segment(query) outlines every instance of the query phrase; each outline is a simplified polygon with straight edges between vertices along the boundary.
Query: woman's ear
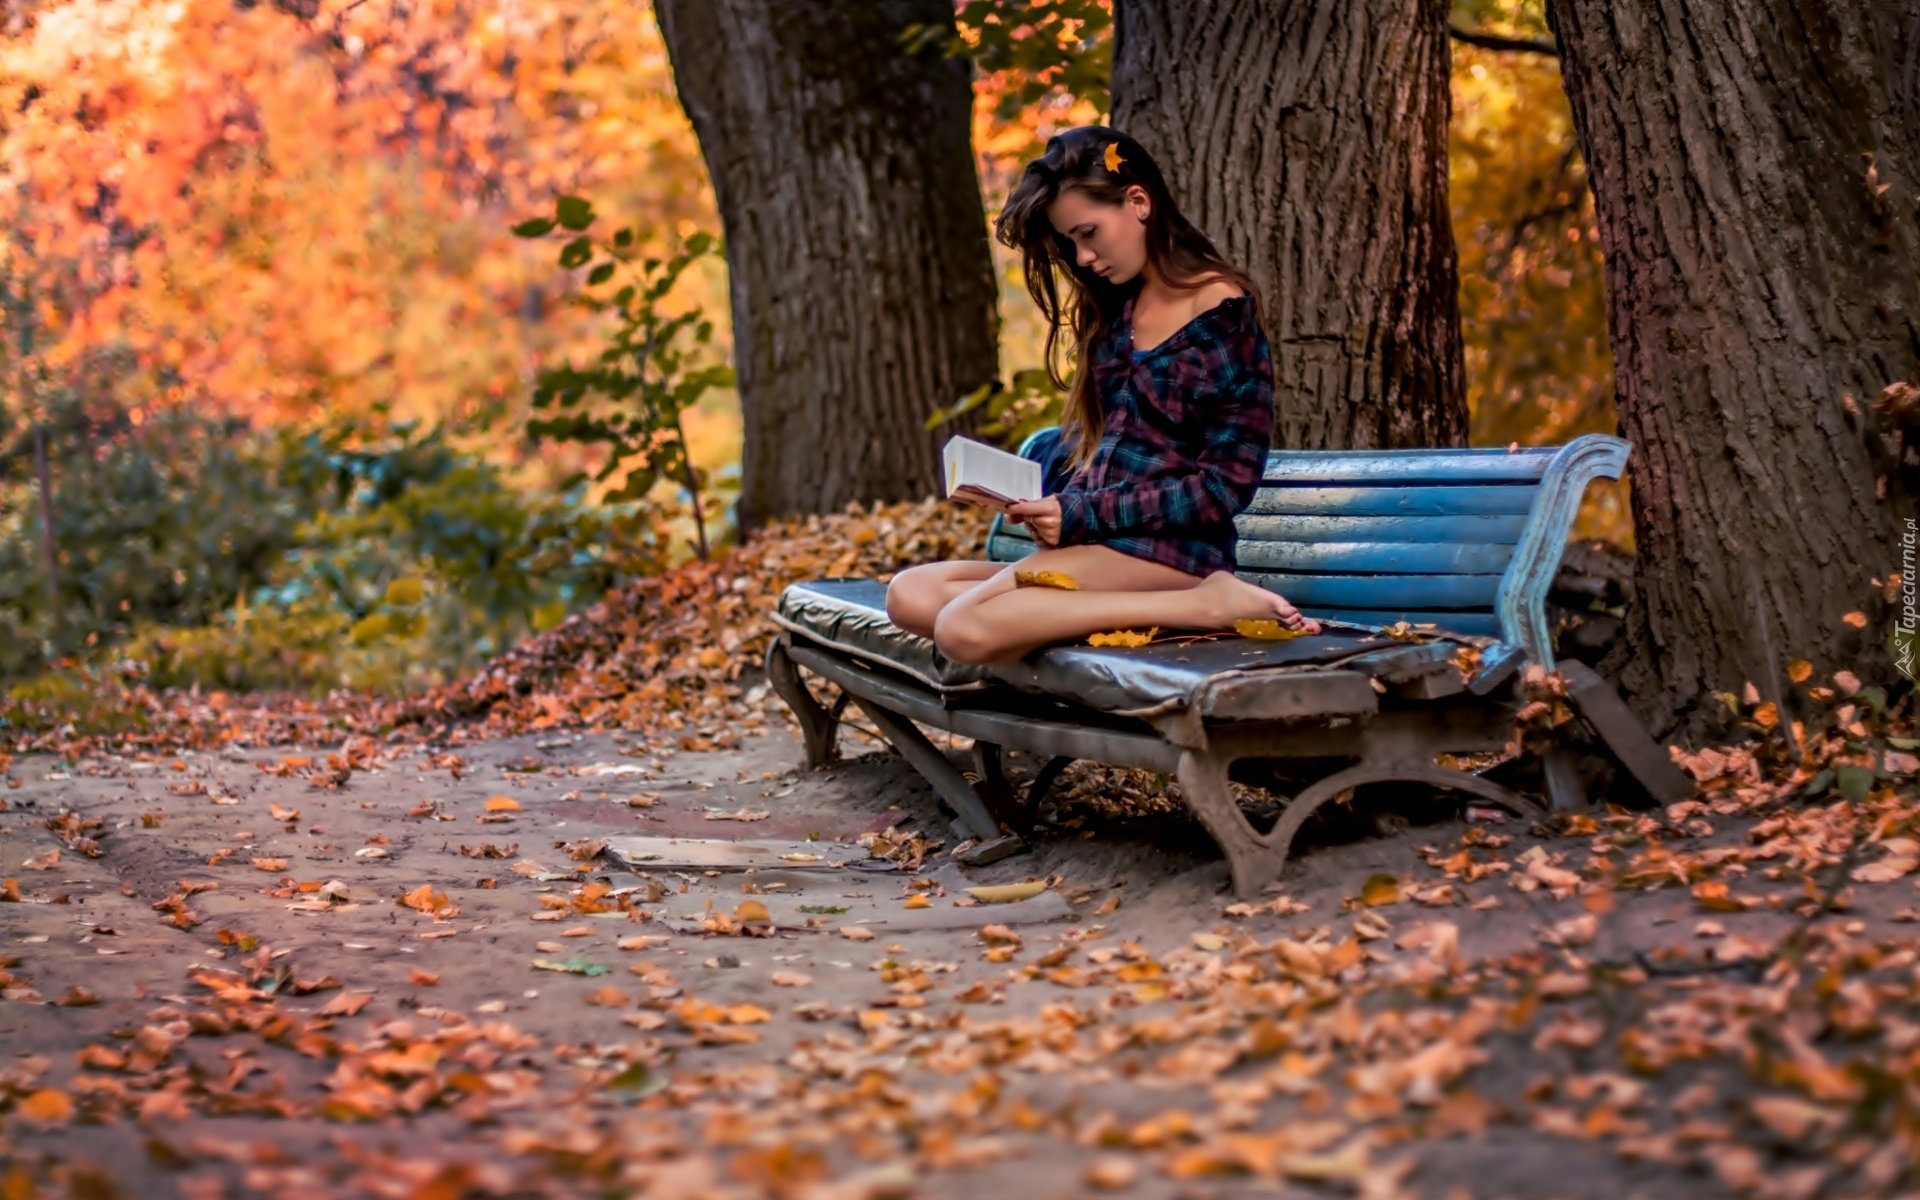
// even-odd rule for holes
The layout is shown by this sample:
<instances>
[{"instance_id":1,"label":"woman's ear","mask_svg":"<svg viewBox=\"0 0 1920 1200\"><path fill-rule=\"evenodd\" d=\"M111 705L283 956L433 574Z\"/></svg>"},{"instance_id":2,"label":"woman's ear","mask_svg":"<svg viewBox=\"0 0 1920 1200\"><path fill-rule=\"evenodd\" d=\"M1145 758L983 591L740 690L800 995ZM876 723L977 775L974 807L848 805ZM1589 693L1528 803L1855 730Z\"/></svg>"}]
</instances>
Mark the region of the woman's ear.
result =
<instances>
[{"instance_id":1,"label":"woman's ear","mask_svg":"<svg viewBox=\"0 0 1920 1200\"><path fill-rule=\"evenodd\" d=\"M1152 199L1140 184L1131 184L1127 189L1124 199L1129 211L1138 219L1144 222L1150 217L1152 210Z\"/></svg>"}]
</instances>

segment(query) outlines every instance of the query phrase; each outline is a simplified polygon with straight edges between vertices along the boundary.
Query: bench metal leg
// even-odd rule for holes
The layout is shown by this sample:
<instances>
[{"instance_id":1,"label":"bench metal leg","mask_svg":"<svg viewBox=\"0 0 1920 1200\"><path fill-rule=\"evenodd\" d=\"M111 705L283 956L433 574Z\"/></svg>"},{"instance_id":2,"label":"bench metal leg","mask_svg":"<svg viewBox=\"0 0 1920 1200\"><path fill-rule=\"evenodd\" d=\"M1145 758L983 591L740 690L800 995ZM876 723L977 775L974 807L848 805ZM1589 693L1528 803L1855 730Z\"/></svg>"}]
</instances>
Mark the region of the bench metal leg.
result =
<instances>
[{"instance_id":1,"label":"bench metal leg","mask_svg":"<svg viewBox=\"0 0 1920 1200\"><path fill-rule=\"evenodd\" d=\"M765 670L769 683L794 714L801 728L808 767L815 769L826 766L838 760L838 728L846 700L845 692L832 710L820 704L807 688L787 650L785 637L774 638L768 648L765 660Z\"/></svg>"},{"instance_id":2,"label":"bench metal leg","mask_svg":"<svg viewBox=\"0 0 1920 1200\"><path fill-rule=\"evenodd\" d=\"M1546 793L1551 811L1557 815L1582 811L1589 807L1589 799L1573 752L1563 746L1556 745L1545 750L1539 757Z\"/></svg>"},{"instance_id":3,"label":"bench metal leg","mask_svg":"<svg viewBox=\"0 0 1920 1200\"><path fill-rule=\"evenodd\" d=\"M1059 755L1049 758L1029 785L1023 798L1029 822L1037 819L1039 804L1064 770L1076 760L1072 756Z\"/></svg>"},{"instance_id":4,"label":"bench metal leg","mask_svg":"<svg viewBox=\"0 0 1920 1200\"><path fill-rule=\"evenodd\" d=\"M983 801L1001 825L1021 835L1030 834L1034 825L1035 809L1033 803L1034 794L1030 787L1025 802L1006 774L1004 747L991 741L974 740L972 754L976 773L980 777L976 788Z\"/></svg>"},{"instance_id":5,"label":"bench metal leg","mask_svg":"<svg viewBox=\"0 0 1920 1200\"><path fill-rule=\"evenodd\" d=\"M913 723L876 703L857 696L853 701L881 731L898 752L933 786L936 791L959 815L968 832L982 843L996 842L1001 836L999 821L965 777Z\"/></svg>"},{"instance_id":6,"label":"bench metal leg","mask_svg":"<svg viewBox=\"0 0 1920 1200\"><path fill-rule=\"evenodd\" d=\"M1491 781L1427 762L1372 757L1322 778L1290 799L1273 829L1264 835L1255 831L1228 788L1228 770L1237 758L1261 756L1258 744L1231 742L1202 751L1188 749L1182 756L1177 775L1188 804L1221 847L1228 860L1236 894L1243 899L1252 899L1280 875L1289 855L1293 838L1312 813L1350 788L1369 783L1396 781L1420 782L1470 792L1525 817L1540 815L1541 809L1518 794Z\"/></svg>"}]
</instances>

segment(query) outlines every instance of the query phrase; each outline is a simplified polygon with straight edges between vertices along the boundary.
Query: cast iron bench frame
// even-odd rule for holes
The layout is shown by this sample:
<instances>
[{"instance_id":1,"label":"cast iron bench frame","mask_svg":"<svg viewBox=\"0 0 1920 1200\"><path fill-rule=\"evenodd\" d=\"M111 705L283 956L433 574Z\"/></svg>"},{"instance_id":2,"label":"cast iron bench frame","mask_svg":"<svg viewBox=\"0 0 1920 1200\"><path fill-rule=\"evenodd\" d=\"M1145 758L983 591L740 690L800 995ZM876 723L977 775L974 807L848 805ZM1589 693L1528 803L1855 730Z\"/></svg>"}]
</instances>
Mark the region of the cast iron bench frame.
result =
<instances>
[{"instance_id":1,"label":"cast iron bench frame","mask_svg":"<svg viewBox=\"0 0 1920 1200\"><path fill-rule=\"evenodd\" d=\"M1523 816L1542 814L1540 803L1482 775L1437 764L1437 757L1501 750L1514 736L1518 671L1528 660L1555 667L1545 599L1583 495L1592 479L1622 475L1630 445L1616 436L1584 435L1559 448L1271 452L1260 492L1239 524L1243 579L1276 583L1308 616L1377 628L1400 618L1481 630L1422 642L1393 641L1335 664L1220 671L1200 685L1184 708L1120 717L1056 697L998 688L948 692L785 627L766 652L767 679L798 718L810 768L837 758L837 727L848 703L856 705L958 815L955 832L976 842L959 860L977 865L1020 849L1041 797L1067 765L1079 759L1169 773L1228 859L1236 893L1250 898L1279 876L1297 831L1314 811L1356 785L1400 780L1462 790ZM1576 708L1638 781L1659 800L1678 799L1691 786L1606 684L1581 663L1562 665ZM1357 760L1296 792L1268 832L1257 831L1231 795L1227 775L1235 760L1337 757ZM1569 758L1549 753L1543 763L1548 803L1556 811L1585 805L1585 797ZM1024 530L996 519L987 539L990 561L1014 562L1035 548ZM917 727L916 723L973 739L973 781ZM1002 755L1011 748L1047 759L1021 799L1008 782ZM1395 595L1458 596L1485 600L1477 610L1424 611L1384 603ZM1463 642L1481 646L1481 667L1469 684L1453 660ZM837 702L823 705L802 680L802 669L839 687ZM1533 489L1521 513L1514 487Z\"/></svg>"}]
</instances>

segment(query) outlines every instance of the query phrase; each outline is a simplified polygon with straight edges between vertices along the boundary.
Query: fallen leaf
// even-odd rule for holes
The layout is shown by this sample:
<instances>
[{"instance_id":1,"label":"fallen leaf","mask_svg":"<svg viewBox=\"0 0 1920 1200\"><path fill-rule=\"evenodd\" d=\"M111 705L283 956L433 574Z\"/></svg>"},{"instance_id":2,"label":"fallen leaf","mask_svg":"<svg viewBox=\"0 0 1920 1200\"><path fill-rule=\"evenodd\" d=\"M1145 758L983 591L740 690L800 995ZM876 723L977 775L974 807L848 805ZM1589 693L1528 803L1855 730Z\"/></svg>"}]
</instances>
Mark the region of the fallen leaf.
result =
<instances>
[{"instance_id":1,"label":"fallen leaf","mask_svg":"<svg viewBox=\"0 0 1920 1200\"><path fill-rule=\"evenodd\" d=\"M435 913L449 906L449 900L445 893L435 891L431 884L423 884L415 889L400 896L396 902L402 906L426 913Z\"/></svg>"},{"instance_id":2,"label":"fallen leaf","mask_svg":"<svg viewBox=\"0 0 1920 1200\"><path fill-rule=\"evenodd\" d=\"M873 940L875 935L871 930L858 926L847 926L838 930L841 936L850 940L861 941Z\"/></svg>"},{"instance_id":3,"label":"fallen leaf","mask_svg":"<svg viewBox=\"0 0 1920 1200\"><path fill-rule=\"evenodd\" d=\"M1016 569L1016 586L1052 588L1062 590L1081 590L1077 580L1065 572L1046 570Z\"/></svg>"},{"instance_id":4,"label":"fallen leaf","mask_svg":"<svg viewBox=\"0 0 1920 1200\"><path fill-rule=\"evenodd\" d=\"M442 978L439 974L428 972L417 967L410 970L410 982L417 986L437 986Z\"/></svg>"},{"instance_id":5,"label":"fallen leaf","mask_svg":"<svg viewBox=\"0 0 1920 1200\"><path fill-rule=\"evenodd\" d=\"M1769 1095L1756 1098L1749 1104L1753 1115L1778 1135L1790 1141L1797 1141L1805 1137L1809 1132L1840 1123L1843 1115L1830 1108L1820 1106L1793 1096Z\"/></svg>"},{"instance_id":6,"label":"fallen leaf","mask_svg":"<svg viewBox=\"0 0 1920 1200\"><path fill-rule=\"evenodd\" d=\"M1889 883L1914 873L1914 868L1920 868L1920 853L1895 851L1876 862L1863 862L1853 870L1853 878L1862 883ZM1896 841L1909 841L1904 837Z\"/></svg>"},{"instance_id":7,"label":"fallen leaf","mask_svg":"<svg viewBox=\"0 0 1920 1200\"><path fill-rule=\"evenodd\" d=\"M60 851L57 847L41 855L25 860L22 865L28 870L43 871L51 869L60 860Z\"/></svg>"},{"instance_id":8,"label":"fallen leaf","mask_svg":"<svg viewBox=\"0 0 1920 1200\"><path fill-rule=\"evenodd\" d=\"M592 977L610 974L612 968L576 957L564 960L537 958L531 961L532 969L574 974Z\"/></svg>"},{"instance_id":9,"label":"fallen leaf","mask_svg":"<svg viewBox=\"0 0 1920 1200\"><path fill-rule=\"evenodd\" d=\"M19 1103L16 1110L18 1114L29 1121L42 1126L65 1125L71 1121L74 1110L73 1102L67 1094L56 1089L42 1089L31 1094Z\"/></svg>"},{"instance_id":10,"label":"fallen leaf","mask_svg":"<svg viewBox=\"0 0 1920 1200\"><path fill-rule=\"evenodd\" d=\"M513 798L503 795L497 795L489 798L484 805L484 810L489 813L498 813L522 811L522 806Z\"/></svg>"},{"instance_id":11,"label":"fallen leaf","mask_svg":"<svg viewBox=\"0 0 1920 1200\"><path fill-rule=\"evenodd\" d=\"M1005 903L1029 899L1047 890L1046 880L1034 880L1021 883L971 887L966 889L967 895L982 903Z\"/></svg>"},{"instance_id":12,"label":"fallen leaf","mask_svg":"<svg viewBox=\"0 0 1920 1200\"><path fill-rule=\"evenodd\" d=\"M342 991L332 997L319 1011L320 1016L354 1016L363 1010L375 995L371 991L355 992Z\"/></svg>"},{"instance_id":13,"label":"fallen leaf","mask_svg":"<svg viewBox=\"0 0 1920 1200\"><path fill-rule=\"evenodd\" d=\"M1138 1178L1140 1170L1134 1161L1119 1156L1109 1155L1097 1159L1086 1168L1082 1178L1088 1186L1101 1190L1116 1191L1131 1188Z\"/></svg>"},{"instance_id":14,"label":"fallen leaf","mask_svg":"<svg viewBox=\"0 0 1920 1200\"><path fill-rule=\"evenodd\" d=\"M1121 630L1092 634L1088 636L1088 644L1094 647L1118 647L1127 648L1145 646L1151 642L1159 630L1156 625L1143 632L1134 630Z\"/></svg>"},{"instance_id":15,"label":"fallen leaf","mask_svg":"<svg viewBox=\"0 0 1920 1200\"><path fill-rule=\"evenodd\" d=\"M251 859L251 864L255 869L267 872L277 872L284 871L288 865L288 860L284 858L270 858L260 857Z\"/></svg>"},{"instance_id":16,"label":"fallen leaf","mask_svg":"<svg viewBox=\"0 0 1920 1200\"><path fill-rule=\"evenodd\" d=\"M775 986L790 987L806 987L812 982L811 977L803 973L787 970L775 971L771 976L771 981Z\"/></svg>"},{"instance_id":17,"label":"fallen leaf","mask_svg":"<svg viewBox=\"0 0 1920 1200\"><path fill-rule=\"evenodd\" d=\"M1692 894L1702 907L1715 912L1744 912L1756 902L1732 895L1726 882L1719 880L1707 880L1694 885Z\"/></svg>"},{"instance_id":18,"label":"fallen leaf","mask_svg":"<svg viewBox=\"0 0 1920 1200\"><path fill-rule=\"evenodd\" d=\"M1276 619L1241 619L1234 622L1233 628L1238 635L1246 638L1258 640L1285 640L1304 635L1304 631L1295 630L1289 628Z\"/></svg>"},{"instance_id":19,"label":"fallen leaf","mask_svg":"<svg viewBox=\"0 0 1920 1200\"><path fill-rule=\"evenodd\" d=\"M1401 899L1399 880L1393 875L1382 873L1376 873L1367 877L1362 886L1359 899L1362 903L1370 907L1391 905L1399 903Z\"/></svg>"}]
</instances>

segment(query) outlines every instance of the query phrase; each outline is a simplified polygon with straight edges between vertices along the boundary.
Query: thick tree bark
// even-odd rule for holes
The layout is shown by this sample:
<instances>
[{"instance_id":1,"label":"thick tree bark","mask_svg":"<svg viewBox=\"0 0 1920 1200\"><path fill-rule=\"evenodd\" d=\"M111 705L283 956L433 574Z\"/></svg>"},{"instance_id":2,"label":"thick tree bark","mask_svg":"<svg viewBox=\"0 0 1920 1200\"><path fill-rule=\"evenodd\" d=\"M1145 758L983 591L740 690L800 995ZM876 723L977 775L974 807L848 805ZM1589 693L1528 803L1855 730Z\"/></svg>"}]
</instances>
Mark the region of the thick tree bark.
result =
<instances>
[{"instance_id":1,"label":"thick tree bark","mask_svg":"<svg viewBox=\"0 0 1920 1200\"><path fill-rule=\"evenodd\" d=\"M970 139L970 67L936 43L906 54L900 36L912 24L953 27L951 0L656 0L678 90L702 145L723 217L744 434L741 523L749 529L778 514L831 511L853 501L916 499L934 492L939 479L936 436L923 427L929 413L997 377L997 295Z\"/></svg>"},{"instance_id":2,"label":"thick tree bark","mask_svg":"<svg viewBox=\"0 0 1920 1200\"><path fill-rule=\"evenodd\" d=\"M1112 123L1140 141L1159 162L1182 209L1259 287L1276 366L1275 445L1297 448L1364 448L1464 445L1468 427L1446 165L1450 55L1447 0L1116 0Z\"/></svg>"},{"instance_id":3,"label":"thick tree bark","mask_svg":"<svg viewBox=\"0 0 1920 1200\"><path fill-rule=\"evenodd\" d=\"M1920 7L1916 0L1557 0L1552 8L1568 94L1592 181L1605 260L1620 425L1635 446L1630 467L1638 559L1626 650L1604 664L1659 733L1703 734L1720 720L1711 692L1741 693L1749 681L1769 700L1788 694L1788 662L1810 659L1818 682L1841 668L1870 680L1891 678L1889 576L1901 569L1901 536L1914 496L1885 459L1871 404L1891 381L1920 379ZM1857 611L1868 617L1864 630L1845 619Z\"/></svg>"}]
</instances>

